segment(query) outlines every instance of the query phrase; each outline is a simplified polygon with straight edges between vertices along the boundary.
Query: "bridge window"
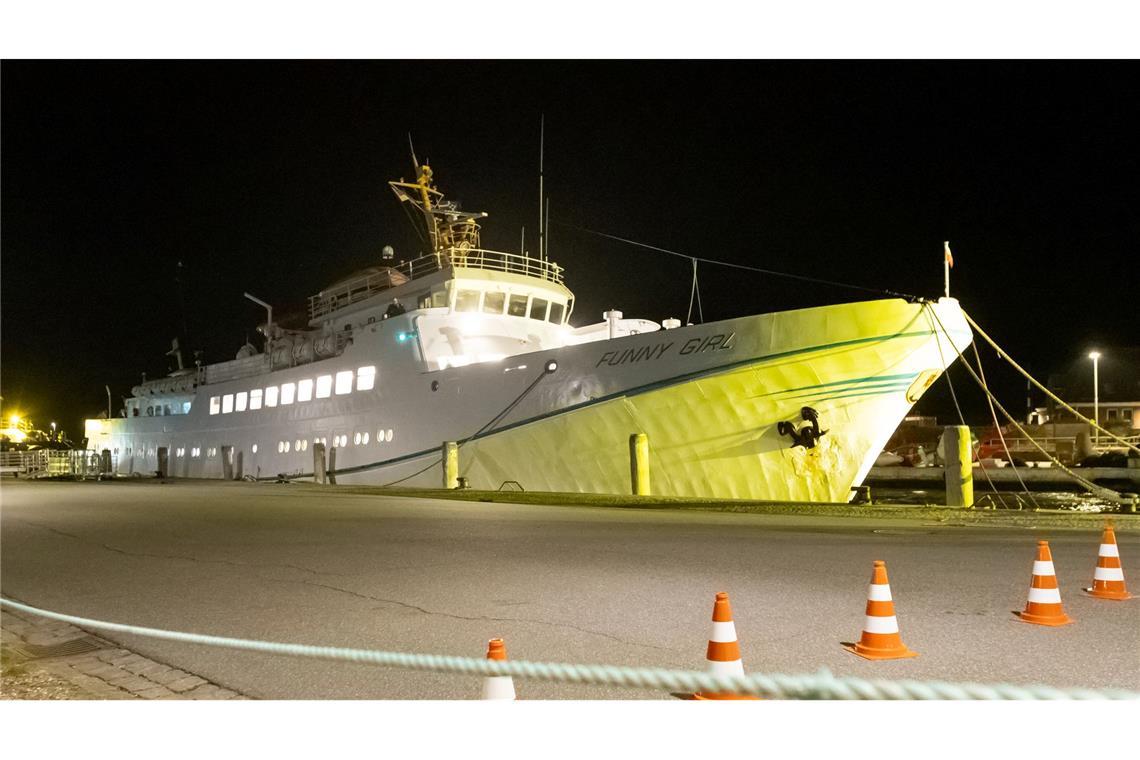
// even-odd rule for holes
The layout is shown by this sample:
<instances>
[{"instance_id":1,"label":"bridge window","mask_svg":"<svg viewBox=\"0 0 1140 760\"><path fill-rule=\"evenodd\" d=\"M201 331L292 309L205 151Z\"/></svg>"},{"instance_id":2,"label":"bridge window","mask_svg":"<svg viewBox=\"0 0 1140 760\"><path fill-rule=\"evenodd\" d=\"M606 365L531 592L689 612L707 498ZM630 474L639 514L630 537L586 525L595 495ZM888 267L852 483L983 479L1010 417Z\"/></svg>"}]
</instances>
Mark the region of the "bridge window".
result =
<instances>
[{"instance_id":1,"label":"bridge window","mask_svg":"<svg viewBox=\"0 0 1140 760\"><path fill-rule=\"evenodd\" d=\"M191 409L192 403L191 401L187 401L182 403L182 414L189 414Z\"/></svg>"},{"instance_id":2,"label":"bridge window","mask_svg":"<svg viewBox=\"0 0 1140 760\"><path fill-rule=\"evenodd\" d=\"M234 406L234 398L233 394L225 394L222 399L222 413L227 414L233 412Z\"/></svg>"},{"instance_id":3,"label":"bridge window","mask_svg":"<svg viewBox=\"0 0 1140 760\"><path fill-rule=\"evenodd\" d=\"M564 311L564 307L561 303L551 302L548 321L555 324L561 324L562 322Z\"/></svg>"},{"instance_id":4,"label":"bridge window","mask_svg":"<svg viewBox=\"0 0 1140 760\"><path fill-rule=\"evenodd\" d=\"M371 390L374 386L375 376L376 370L375 366L366 366L357 369L357 378L356 389L359 391Z\"/></svg>"},{"instance_id":5,"label":"bridge window","mask_svg":"<svg viewBox=\"0 0 1140 760\"><path fill-rule=\"evenodd\" d=\"M263 390L259 388L260 389L254 389L249 392L249 410L258 410L262 408L263 394Z\"/></svg>"},{"instance_id":6,"label":"bridge window","mask_svg":"<svg viewBox=\"0 0 1140 760\"><path fill-rule=\"evenodd\" d=\"M353 372L350 370L338 372L336 375L335 384L335 393L338 395L343 395L351 393L353 386Z\"/></svg>"},{"instance_id":7,"label":"bridge window","mask_svg":"<svg viewBox=\"0 0 1140 760\"><path fill-rule=\"evenodd\" d=\"M270 386L265 389L264 400L264 405L267 407L276 407L278 402L278 386Z\"/></svg>"},{"instance_id":8,"label":"bridge window","mask_svg":"<svg viewBox=\"0 0 1140 760\"><path fill-rule=\"evenodd\" d=\"M235 404L235 411L239 412L246 411L248 404L248 392L243 392L236 393Z\"/></svg>"},{"instance_id":9,"label":"bridge window","mask_svg":"<svg viewBox=\"0 0 1140 760\"><path fill-rule=\"evenodd\" d=\"M545 299L538 298L534 298L531 303L530 312L530 318L536 320L545 321L546 319L547 307L549 302Z\"/></svg>"},{"instance_id":10,"label":"bridge window","mask_svg":"<svg viewBox=\"0 0 1140 760\"><path fill-rule=\"evenodd\" d=\"M508 304L508 315L522 317L526 315L527 300L527 296L516 294L510 296Z\"/></svg>"},{"instance_id":11,"label":"bridge window","mask_svg":"<svg viewBox=\"0 0 1140 760\"><path fill-rule=\"evenodd\" d=\"M280 405L289 405L293 403L295 398L296 387L296 383L286 383L281 386Z\"/></svg>"},{"instance_id":12,"label":"bridge window","mask_svg":"<svg viewBox=\"0 0 1140 760\"><path fill-rule=\"evenodd\" d=\"M307 402L311 400L313 395L313 387L314 381L311 379L305 379L298 382L297 398L298 402Z\"/></svg>"},{"instance_id":13,"label":"bridge window","mask_svg":"<svg viewBox=\"0 0 1140 760\"><path fill-rule=\"evenodd\" d=\"M317 377L316 386L316 398L327 398L332 395L333 383L333 375L322 375Z\"/></svg>"},{"instance_id":14,"label":"bridge window","mask_svg":"<svg viewBox=\"0 0 1140 760\"><path fill-rule=\"evenodd\" d=\"M473 312L478 310L480 293L479 291L471 290L459 290L456 297L455 311L460 312Z\"/></svg>"},{"instance_id":15,"label":"bridge window","mask_svg":"<svg viewBox=\"0 0 1140 760\"><path fill-rule=\"evenodd\" d=\"M483 311L486 313L500 315L503 313L506 300L506 294L501 292L488 292L484 294Z\"/></svg>"}]
</instances>

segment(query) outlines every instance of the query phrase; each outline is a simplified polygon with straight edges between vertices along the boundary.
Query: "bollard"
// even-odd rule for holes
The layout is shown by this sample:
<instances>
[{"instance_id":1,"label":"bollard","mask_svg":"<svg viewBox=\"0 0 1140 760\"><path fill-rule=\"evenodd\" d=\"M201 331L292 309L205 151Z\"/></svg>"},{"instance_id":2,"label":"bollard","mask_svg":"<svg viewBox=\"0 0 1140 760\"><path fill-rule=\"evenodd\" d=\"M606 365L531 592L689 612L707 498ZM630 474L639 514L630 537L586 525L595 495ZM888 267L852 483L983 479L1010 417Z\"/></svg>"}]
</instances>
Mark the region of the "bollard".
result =
<instances>
[{"instance_id":1,"label":"bollard","mask_svg":"<svg viewBox=\"0 0 1140 760\"><path fill-rule=\"evenodd\" d=\"M949 426L944 429L943 444L946 460L944 469L947 506L970 508L974 505L972 462L972 450L969 426Z\"/></svg>"},{"instance_id":2,"label":"bollard","mask_svg":"<svg viewBox=\"0 0 1140 760\"><path fill-rule=\"evenodd\" d=\"M336 467L336 456L338 447L334 446L328 451L328 462L326 474L327 482L330 484L336 484L336 479L335 475Z\"/></svg>"},{"instance_id":3,"label":"bollard","mask_svg":"<svg viewBox=\"0 0 1140 760\"><path fill-rule=\"evenodd\" d=\"M633 495L651 495L650 480L649 449L648 435L644 433L636 433L631 435L629 439L631 478L631 490Z\"/></svg>"},{"instance_id":4,"label":"bollard","mask_svg":"<svg viewBox=\"0 0 1140 760\"><path fill-rule=\"evenodd\" d=\"M442 445L442 472L443 488L448 489L456 489L458 486L458 471L459 467L458 456L458 447L456 443L451 441L445 441Z\"/></svg>"},{"instance_id":5,"label":"bollard","mask_svg":"<svg viewBox=\"0 0 1140 760\"><path fill-rule=\"evenodd\" d=\"M326 482L325 447L323 443L316 442L313 446L313 471L314 483L321 484L327 483Z\"/></svg>"}]
</instances>

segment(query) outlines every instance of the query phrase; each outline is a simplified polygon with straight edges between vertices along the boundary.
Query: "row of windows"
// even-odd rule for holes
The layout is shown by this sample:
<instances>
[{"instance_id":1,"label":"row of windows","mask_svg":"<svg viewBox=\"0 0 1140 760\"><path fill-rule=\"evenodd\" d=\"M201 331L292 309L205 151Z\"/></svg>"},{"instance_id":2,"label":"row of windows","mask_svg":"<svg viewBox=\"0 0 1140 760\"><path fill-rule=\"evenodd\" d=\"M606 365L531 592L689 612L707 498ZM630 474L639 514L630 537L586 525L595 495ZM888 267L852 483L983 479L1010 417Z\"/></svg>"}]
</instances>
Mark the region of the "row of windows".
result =
<instances>
[{"instance_id":1,"label":"row of windows","mask_svg":"<svg viewBox=\"0 0 1140 760\"><path fill-rule=\"evenodd\" d=\"M308 441L304 439L297 439L291 442L287 440L279 441L277 448L278 453L303 452L308 450ZM375 443L380 444L393 441L394 433L392 429L381 429L376 432ZM372 439L370 432L354 432L352 439L353 445L368 445ZM348 447L350 439L347 434L333 435L332 447ZM328 447L328 437L316 437L312 440L314 444L320 443ZM256 444L253 450L256 454Z\"/></svg>"},{"instance_id":2,"label":"row of windows","mask_svg":"<svg viewBox=\"0 0 1140 760\"><path fill-rule=\"evenodd\" d=\"M319 399L337 395L347 395L354 390L354 374L351 369L334 374L318 376L315 380L310 378L268 387L211 397L209 413L213 415L258 410L264 407L269 408L311 401L314 397ZM360 392L374 389L376 369L374 365L357 368L355 375L355 389Z\"/></svg>"},{"instance_id":3,"label":"row of windows","mask_svg":"<svg viewBox=\"0 0 1140 760\"><path fill-rule=\"evenodd\" d=\"M1133 410L1130 408L1119 409L1121 419L1130 420L1133 418ZM1110 408L1106 410L1106 418L1110 420L1117 418L1117 409Z\"/></svg>"},{"instance_id":4,"label":"row of windows","mask_svg":"<svg viewBox=\"0 0 1140 760\"><path fill-rule=\"evenodd\" d=\"M562 324L565 308L563 304L535 296L511 294L508 300L507 293L460 289L456 295L455 312L479 312L498 315L506 314L510 316L525 317L541 321L548 321L555 324Z\"/></svg>"}]
</instances>

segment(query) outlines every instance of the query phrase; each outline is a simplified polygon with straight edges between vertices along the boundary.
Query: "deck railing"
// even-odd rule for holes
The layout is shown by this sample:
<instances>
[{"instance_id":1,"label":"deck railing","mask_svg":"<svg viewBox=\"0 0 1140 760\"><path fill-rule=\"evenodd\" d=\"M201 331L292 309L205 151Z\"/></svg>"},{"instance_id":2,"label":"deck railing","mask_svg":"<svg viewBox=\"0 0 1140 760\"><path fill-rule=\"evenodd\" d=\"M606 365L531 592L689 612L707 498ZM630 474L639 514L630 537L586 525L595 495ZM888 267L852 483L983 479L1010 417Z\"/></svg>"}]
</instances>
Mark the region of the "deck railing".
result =
<instances>
[{"instance_id":1,"label":"deck railing","mask_svg":"<svg viewBox=\"0 0 1140 760\"><path fill-rule=\"evenodd\" d=\"M524 255L484 249L465 249L455 248L447 251L425 255L378 272L374 272L339 284L309 298L309 314L311 320L319 319L339 309L410 281L449 267L497 271L537 278L558 284L563 284L563 268L553 262Z\"/></svg>"}]
</instances>

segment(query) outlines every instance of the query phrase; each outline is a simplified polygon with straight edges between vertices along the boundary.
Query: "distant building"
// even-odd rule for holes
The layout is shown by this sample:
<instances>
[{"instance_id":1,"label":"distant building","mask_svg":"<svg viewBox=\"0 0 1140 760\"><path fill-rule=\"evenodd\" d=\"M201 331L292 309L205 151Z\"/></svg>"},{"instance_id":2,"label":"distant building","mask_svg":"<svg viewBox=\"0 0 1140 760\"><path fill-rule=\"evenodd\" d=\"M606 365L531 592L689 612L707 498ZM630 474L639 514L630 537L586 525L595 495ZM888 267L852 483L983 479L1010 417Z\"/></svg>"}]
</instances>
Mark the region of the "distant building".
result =
<instances>
[{"instance_id":1,"label":"distant building","mask_svg":"<svg viewBox=\"0 0 1140 760\"><path fill-rule=\"evenodd\" d=\"M1140 430L1140 347L1116 348L1109 347L1102 350L1098 368L1099 380L1099 422L1106 428L1124 432ZM1093 370L1092 362L1085 354L1070 363L1067 368L1049 376L1047 387L1083 415L1091 419L1094 413ZM1049 423L1062 424L1079 422L1075 416L1049 399L1047 407L1035 409L1030 416L1030 423Z\"/></svg>"}]
</instances>

